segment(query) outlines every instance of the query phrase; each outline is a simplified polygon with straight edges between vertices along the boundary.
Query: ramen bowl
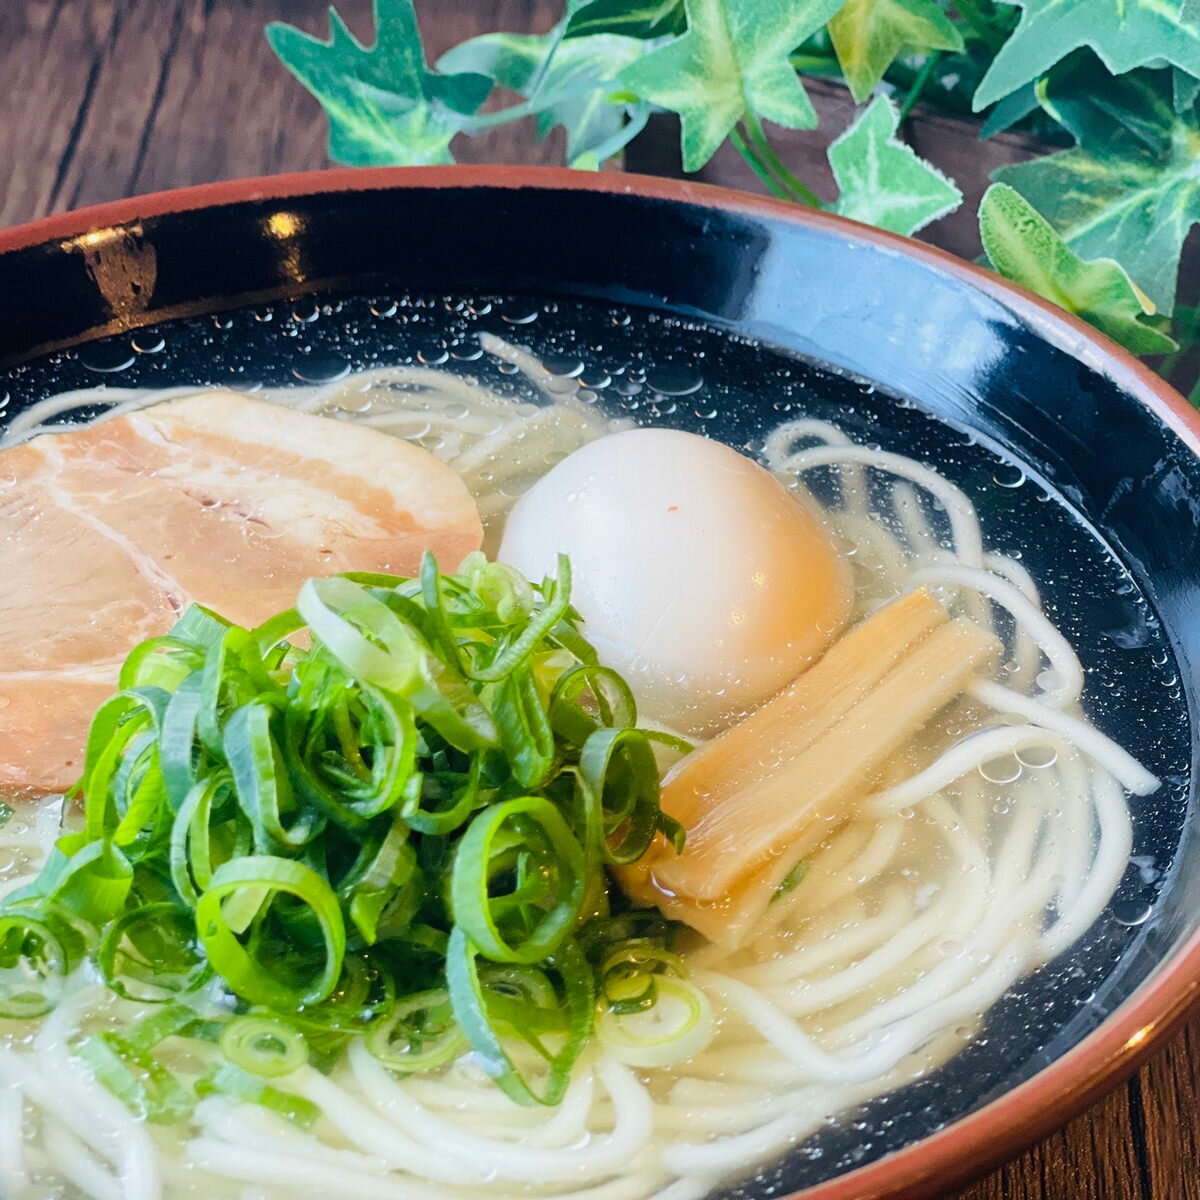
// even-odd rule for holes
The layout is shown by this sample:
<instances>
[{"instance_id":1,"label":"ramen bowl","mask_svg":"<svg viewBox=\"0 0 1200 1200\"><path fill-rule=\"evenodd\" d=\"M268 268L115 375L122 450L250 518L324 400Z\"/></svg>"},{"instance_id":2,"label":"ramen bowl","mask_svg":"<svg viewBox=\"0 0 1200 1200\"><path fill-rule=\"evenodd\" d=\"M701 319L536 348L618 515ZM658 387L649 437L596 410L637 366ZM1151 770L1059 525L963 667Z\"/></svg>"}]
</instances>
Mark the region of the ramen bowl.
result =
<instances>
[{"instance_id":1,"label":"ramen bowl","mask_svg":"<svg viewBox=\"0 0 1200 1200\"><path fill-rule=\"evenodd\" d=\"M765 432L793 411L833 420L860 439L928 459L975 498L987 528L1038 578L1099 689L1092 719L1160 776L1162 788L1133 802L1134 852L1113 898L1090 932L1064 955L1020 982L991 1010L967 1049L927 1075L838 1115L724 1192L748 1199L794 1193L816 1200L939 1196L1047 1133L1119 1081L1192 1010L1200 977L1200 855L1189 827L1195 787L1197 665L1200 653L1200 417L1155 375L1082 322L990 273L926 246L826 214L688 183L546 170L468 168L344 171L210 185L67 214L0 233L0 426L46 395L86 387L320 384L396 360L480 372L477 333L495 333L532 351L552 377L571 378L633 422L697 430L753 453Z\"/></svg>"}]
</instances>

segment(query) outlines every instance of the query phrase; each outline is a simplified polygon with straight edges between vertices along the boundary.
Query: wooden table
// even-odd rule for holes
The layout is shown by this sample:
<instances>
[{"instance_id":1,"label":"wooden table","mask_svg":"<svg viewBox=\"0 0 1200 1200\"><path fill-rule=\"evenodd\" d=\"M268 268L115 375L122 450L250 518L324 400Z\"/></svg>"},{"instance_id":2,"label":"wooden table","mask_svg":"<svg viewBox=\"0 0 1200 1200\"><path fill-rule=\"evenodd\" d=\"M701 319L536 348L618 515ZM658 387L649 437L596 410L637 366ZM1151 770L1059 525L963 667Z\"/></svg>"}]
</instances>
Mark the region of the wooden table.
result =
<instances>
[{"instance_id":1,"label":"wooden table","mask_svg":"<svg viewBox=\"0 0 1200 1200\"><path fill-rule=\"evenodd\" d=\"M325 166L325 124L317 106L271 57L260 31L268 20L284 19L324 33L324 0L0 0L0 161L3 165L0 226L56 211L139 193L211 180ZM1197 1023L1161 1051L1136 1077L1066 1129L966 1191L965 1200L1200 1200L1200 1028ZM499 29L544 31L562 6L554 0L424 0L423 15L431 57L467 36ZM461 158L477 161L557 162L561 147L554 141L538 146L525 126L505 129L467 147ZM339 8L364 36L368 31L369 0L339 0Z\"/></svg>"}]
</instances>

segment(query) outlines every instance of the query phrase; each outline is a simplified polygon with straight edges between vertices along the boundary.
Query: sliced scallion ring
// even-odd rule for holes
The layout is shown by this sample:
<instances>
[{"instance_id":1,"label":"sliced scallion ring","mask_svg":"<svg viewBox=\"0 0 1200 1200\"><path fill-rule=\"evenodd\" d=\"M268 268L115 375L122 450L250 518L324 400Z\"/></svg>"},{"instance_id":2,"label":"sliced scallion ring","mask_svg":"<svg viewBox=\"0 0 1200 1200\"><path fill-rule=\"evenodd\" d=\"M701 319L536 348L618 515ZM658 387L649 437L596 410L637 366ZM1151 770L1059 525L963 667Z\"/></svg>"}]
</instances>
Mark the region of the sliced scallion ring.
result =
<instances>
[{"instance_id":1,"label":"sliced scallion ring","mask_svg":"<svg viewBox=\"0 0 1200 1200\"><path fill-rule=\"evenodd\" d=\"M583 849L557 809L545 797L523 796L499 803L477 814L456 849L451 880L451 899L454 919L484 956L499 963L534 963L551 955L573 927L580 913L586 884ZM520 827L523 863L511 869L502 859L500 873L513 875L511 890L493 895L497 874L496 854L507 849L507 836Z\"/></svg>"},{"instance_id":2,"label":"sliced scallion ring","mask_svg":"<svg viewBox=\"0 0 1200 1200\"><path fill-rule=\"evenodd\" d=\"M390 1014L371 1028L364 1038L365 1045L372 1055L389 1068L404 1073L419 1073L437 1068L457 1057L467 1049L467 1039L455 1019L448 992L444 989L435 989L405 997L397 1001Z\"/></svg>"},{"instance_id":3,"label":"sliced scallion ring","mask_svg":"<svg viewBox=\"0 0 1200 1200\"><path fill-rule=\"evenodd\" d=\"M715 1032L711 1002L694 984L672 975L663 974L655 977L657 996L652 1007L635 1012L621 1014L602 1006L597 1018L596 1030L599 1040L614 1057L632 1066L647 1068L665 1067L693 1058L709 1045Z\"/></svg>"},{"instance_id":4,"label":"sliced scallion ring","mask_svg":"<svg viewBox=\"0 0 1200 1200\"><path fill-rule=\"evenodd\" d=\"M273 1017L252 1014L236 1018L224 1026L219 1039L220 1048L230 1063L252 1074L268 1078L279 1078L293 1073L309 1062L309 1049L303 1033Z\"/></svg>"},{"instance_id":5,"label":"sliced scallion ring","mask_svg":"<svg viewBox=\"0 0 1200 1200\"><path fill-rule=\"evenodd\" d=\"M345 951L345 927L338 901L327 881L302 863L277 857L258 855L233 860L218 867L207 890L200 896L196 911L197 931L210 963L235 993L250 1002L286 1012L300 1005L318 1004L329 996L340 978ZM254 937L245 945L227 918L225 903L250 894L259 913L278 895L292 896L301 901L315 920L321 944L320 957L306 980L292 984L281 978L276 964L269 963L252 953Z\"/></svg>"}]
</instances>

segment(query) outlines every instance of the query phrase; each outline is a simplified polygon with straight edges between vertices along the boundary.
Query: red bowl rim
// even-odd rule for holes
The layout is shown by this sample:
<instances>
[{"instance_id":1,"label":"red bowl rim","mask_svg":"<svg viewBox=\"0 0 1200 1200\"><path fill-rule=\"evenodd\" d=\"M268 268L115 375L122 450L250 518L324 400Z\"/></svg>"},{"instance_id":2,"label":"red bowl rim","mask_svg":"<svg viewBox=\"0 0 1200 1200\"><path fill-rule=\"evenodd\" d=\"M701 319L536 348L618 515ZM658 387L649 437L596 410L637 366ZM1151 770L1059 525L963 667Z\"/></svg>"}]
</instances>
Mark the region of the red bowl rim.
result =
<instances>
[{"instance_id":1,"label":"red bowl rim","mask_svg":"<svg viewBox=\"0 0 1200 1200\"><path fill-rule=\"evenodd\" d=\"M327 193L403 188L534 188L555 191L590 191L701 206L821 229L841 237L912 257L987 294L1017 314L1048 340L1106 374L1135 397L1200 456L1200 413L1144 364L1072 314L981 267L926 244L818 210L704 184L623 173L591 174L553 167L451 166L436 167L336 169L216 182L92 206L0 230L0 254L160 216L249 201L280 200ZM940 1195L980 1175L1052 1132L1123 1079L1200 1005L1200 933L1189 936L1135 994L1071 1050L1021 1084L972 1113L906 1147L834 1179L793 1194L783 1200L916 1200Z\"/></svg>"}]
</instances>

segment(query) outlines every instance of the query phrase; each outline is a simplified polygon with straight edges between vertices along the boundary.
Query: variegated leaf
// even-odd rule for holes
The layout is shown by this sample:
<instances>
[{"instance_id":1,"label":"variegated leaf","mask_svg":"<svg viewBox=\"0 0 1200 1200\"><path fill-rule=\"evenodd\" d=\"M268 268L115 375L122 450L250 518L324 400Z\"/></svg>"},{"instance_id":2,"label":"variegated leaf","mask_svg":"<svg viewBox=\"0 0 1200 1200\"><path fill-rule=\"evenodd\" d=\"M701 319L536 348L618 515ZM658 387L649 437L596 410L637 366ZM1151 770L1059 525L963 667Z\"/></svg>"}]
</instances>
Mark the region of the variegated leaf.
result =
<instances>
[{"instance_id":1,"label":"variegated leaf","mask_svg":"<svg viewBox=\"0 0 1200 1200\"><path fill-rule=\"evenodd\" d=\"M828 157L841 193L833 211L900 234L909 235L958 207L963 197L956 186L895 136L899 118L891 101L879 96L828 149Z\"/></svg>"},{"instance_id":2,"label":"variegated leaf","mask_svg":"<svg viewBox=\"0 0 1200 1200\"><path fill-rule=\"evenodd\" d=\"M985 195L980 208L980 234L990 263L997 272L1080 316L1136 354L1166 353L1176 348L1174 341L1147 321L1154 311L1118 262L1105 258L1085 262L1067 246L1049 223L1020 194L1004 184L994 184Z\"/></svg>"}]
</instances>

